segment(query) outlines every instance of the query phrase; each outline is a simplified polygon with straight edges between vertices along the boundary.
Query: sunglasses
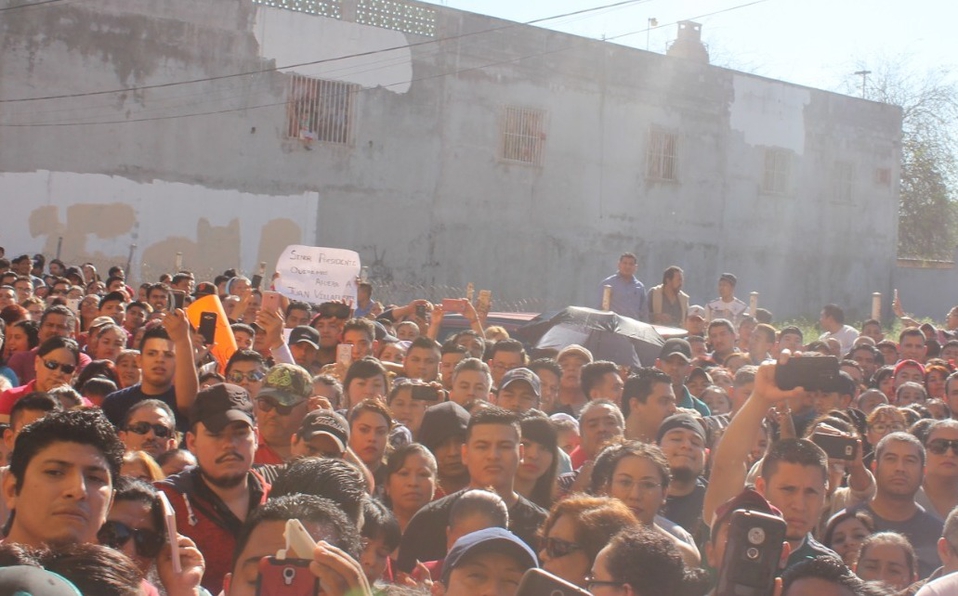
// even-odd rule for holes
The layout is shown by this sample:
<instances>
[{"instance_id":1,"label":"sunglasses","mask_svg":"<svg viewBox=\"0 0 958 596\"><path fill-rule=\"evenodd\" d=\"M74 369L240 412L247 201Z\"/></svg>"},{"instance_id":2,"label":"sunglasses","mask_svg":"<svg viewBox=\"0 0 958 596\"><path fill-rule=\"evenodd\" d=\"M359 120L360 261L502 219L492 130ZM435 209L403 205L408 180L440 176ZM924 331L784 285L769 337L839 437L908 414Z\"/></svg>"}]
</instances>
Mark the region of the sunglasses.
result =
<instances>
[{"instance_id":1,"label":"sunglasses","mask_svg":"<svg viewBox=\"0 0 958 596\"><path fill-rule=\"evenodd\" d=\"M544 540L544 550L550 559L554 559L564 557L574 552L582 550L582 546L576 543L556 538L549 537Z\"/></svg>"},{"instance_id":2,"label":"sunglasses","mask_svg":"<svg viewBox=\"0 0 958 596\"><path fill-rule=\"evenodd\" d=\"M146 435L151 429L158 438L167 438L173 433L172 429L158 424L153 424L143 421L126 426L127 431L140 435Z\"/></svg>"},{"instance_id":3,"label":"sunglasses","mask_svg":"<svg viewBox=\"0 0 958 596\"><path fill-rule=\"evenodd\" d=\"M47 360L40 358L45 368L51 371L55 371L59 368L64 374L70 375L74 373L77 367L74 365L60 363L54 360Z\"/></svg>"},{"instance_id":4,"label":"sunglasses","mask_svg":"<svg viewBox=\"0 0 958 596\"><path fill-rule=\"evenodd\" d=\"M97 533L97 538L100 544L119 550L132 538L134 542L136 553L145 558L154 558L158 556L165 542L163 535L154 531L145 529L134 529L120 522L114 521L106 521Z\"/></svg>"},{"instance_id":5,"label":"sunglasses","mask_svg":"<svg viewBox=\"0 0 958 596\"><path fill-rule=\"evenodd\" d=\"M942 455L946 453L949 448L958 456L958 440L936 439L928 442L927 446L927 450L937 455Z\"/></svg>"},{"instance_id":6,"label":"sunglasses","mask_svg":"<svg viewBox=\"0 0 958 596\"><path fill-rule=\"evenodd\" d=\"M243 382L244 379L250 382L258 382L265 378L265 373L258 371L252 371L245 373L238 371L233 371L227 375L227 380L232 383L237 384Z\"/></svg>"},{"instance_id":7,"label":"sunglasses","mask_svg":"<svg viewBox=\"0 0 958 596\"><path fill-rule=\"evenodd\" d=\"M306 400L301 400L294 404L290 405L282 405L273 400L264 397L262 398L257 398L257 405L263 412L270 412L275 409L280 416L287 416L292 413L293 409L305 401Z\"/></svg>"}]
</instances>

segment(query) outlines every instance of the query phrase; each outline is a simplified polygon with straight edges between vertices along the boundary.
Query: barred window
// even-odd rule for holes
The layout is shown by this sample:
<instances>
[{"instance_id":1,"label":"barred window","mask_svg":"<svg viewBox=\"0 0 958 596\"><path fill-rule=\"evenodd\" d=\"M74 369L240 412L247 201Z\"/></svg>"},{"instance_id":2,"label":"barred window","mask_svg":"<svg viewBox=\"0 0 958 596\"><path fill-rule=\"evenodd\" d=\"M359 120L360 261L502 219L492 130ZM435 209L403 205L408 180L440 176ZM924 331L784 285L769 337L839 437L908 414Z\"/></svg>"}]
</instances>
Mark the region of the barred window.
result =
<instances>
[{"instance_id":1,"label":"barred window","mask_svg":"<svg viewBox=\"0 0 958 596\"><path fill-rule=\"evenodd\" d=\"M843 161L838 161L835 165L833 173L833 183L834 197L837 201L848 202L852 200L854 181L854 167L852 163Z\"/></svg>"},{"instance_id":2,"label":"barred window","mask_svg":"<svg viewBox=\"0 0 958 596\"><path fill-rule=\"evenodd\" d=\"M535 165L541 165L542 159L543 144L545 139L545 110L515 107L506 107L503 114L501 141L501 156L502 160Z\"/></svg>"},{"instance_id":3,"label":"barred window","mask_svg":"<svg viewBox=\"0 0 958 596\"><path fill-rule=\"evenodd\" d=\"M786 193L790 171L790 156L787 150L770 148L765 150L765 159L763 183L763 191L767 193L776 194L782 194Z\"/></svg>"},{"instance_id":4,"label":"barred window","mask_svg":"<svg viewBox=\"0 0 958 596\"><path fill-rule=\"evenodd\" d=\"M654 128L650 130L647 154L647 164L646 175L647 179L673 181L677 180L677 134Z\"/></svg>"},{"instance_id":5,"label":"barred window","mask_svg":"<svg viewBox=\"0 0 958 596\"><path fill-rule=\"evenodd\" d=\"M353 84L312 78L293 74L290 80L287 104L288 123L287 130L287 137L300 139L308 143L314 141L342 144L348 144L351 139L354 98L360 86Z\"/></svg>"}]
</instances>

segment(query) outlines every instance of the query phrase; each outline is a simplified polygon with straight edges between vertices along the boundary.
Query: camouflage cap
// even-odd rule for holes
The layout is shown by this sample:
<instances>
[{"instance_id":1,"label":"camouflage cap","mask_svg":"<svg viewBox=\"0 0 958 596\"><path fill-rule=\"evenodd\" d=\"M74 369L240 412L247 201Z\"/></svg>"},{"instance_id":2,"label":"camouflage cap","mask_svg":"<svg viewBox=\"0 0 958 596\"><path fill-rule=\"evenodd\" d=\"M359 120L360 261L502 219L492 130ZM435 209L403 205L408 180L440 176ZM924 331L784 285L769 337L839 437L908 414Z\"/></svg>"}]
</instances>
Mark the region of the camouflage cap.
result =
<instances>
[{"instance_id":1,"label":"camouflage cap","mask_svg":"<svg viewBox=\"0 0 958 596\"><path fill-rule=\"evenodd\" d=\"M306 369L297 365L282 363L275 365L268 370L261 389L257 397L274 397L282 405L286 406L298 404L312 395L312 377Z\"/></svg>"}]
</instances>

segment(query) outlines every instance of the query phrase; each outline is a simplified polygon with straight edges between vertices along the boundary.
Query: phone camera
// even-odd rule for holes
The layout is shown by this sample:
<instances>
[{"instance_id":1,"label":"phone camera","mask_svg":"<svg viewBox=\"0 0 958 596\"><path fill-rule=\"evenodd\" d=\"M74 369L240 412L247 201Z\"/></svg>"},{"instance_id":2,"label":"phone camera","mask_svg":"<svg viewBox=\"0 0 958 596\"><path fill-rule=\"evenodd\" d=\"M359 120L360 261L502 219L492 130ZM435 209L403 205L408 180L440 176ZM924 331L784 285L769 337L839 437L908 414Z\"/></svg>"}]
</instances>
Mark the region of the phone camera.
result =
<instances>
[{"instance_id":1,"label":"phone camera","mask_svg":"<svg viewBox=\"0 0 958 596\"><path fill-rule=\"evenodd\" d=\"M762 528L758 527L754 527L749 530L747 536L748 541L752 544L757 545L762 544L765 540L766 536L765 532Z\"/></svg>"},{"instance_id":2,"label":"phone camera","mask_svg":"<svg viewBox=\"0 0 958 596\"><path fill-rule=\"evenodd\" d=\"M292 567L285 567L282 572L283 579L286 585L291 585L295 579L296 573L296 569Z\"/></svg>"},{"instance_id":3,"label":"phone camera","mask_svg":"<svg viewBox=\"0 0 958 596\"><path fill-rule=\"evenodd\" d=\"M749 547L745 552L747 558L751 560L756 560L760 558L760 553L758 549L754 547Z\"/></svg>"}]
</instances>

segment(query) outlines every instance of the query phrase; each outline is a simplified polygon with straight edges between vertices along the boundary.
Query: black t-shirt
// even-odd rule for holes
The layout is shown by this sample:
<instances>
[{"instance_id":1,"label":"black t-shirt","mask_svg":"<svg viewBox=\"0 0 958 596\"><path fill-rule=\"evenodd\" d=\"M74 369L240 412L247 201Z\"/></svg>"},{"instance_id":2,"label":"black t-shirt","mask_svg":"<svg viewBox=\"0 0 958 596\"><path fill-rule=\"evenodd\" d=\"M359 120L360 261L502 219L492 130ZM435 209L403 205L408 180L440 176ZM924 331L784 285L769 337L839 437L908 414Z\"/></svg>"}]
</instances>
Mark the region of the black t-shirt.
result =
<instances>
[{"instance_id":1,"label":"black t-shirt","mask_svg":"<svg viewBox=\"0 0 958 596\"><path fill-rule=\"evenodd\" d=\"M175 415L177 431L185 432L189 430L187 416L177 410L175 389L172 385L166 392L158 395L148 395L143 392L140 383L130 387L108 394L102 404L102 410L112 424L118 429L122 428L128 411L134 404L150 399L157 399L169 405Z\"/></svg>"},{"instance_id":2,"label":"black t-shirt","mask_svg":"<svg viewBox=\"0 0 958 596\"><path fill-rule=\"evenodd\" d=\"M417 561L423 562L443 559L446 555L446 530L452 506L468 488L467 488L427 504L414 515L402 536L397 563L399 569L408 573L412 571ZM518 500L509 510L509 529L533 549L534 553L538 551L536 534L539 527L544 521L548 512L520 495Z\"/></svg>"},{"instance_id":3,"label":"black t-shirt","mask_svg":"<svg viewBox=\"0 0 958 596\"><path fill-rule=\"evenodd\" d=\"M696 480L696 485L693 491L687 495L675 497L669 495L663 508L659 511L659 515L678 524L694 537L698 538L702 521L704 498L707 488L707 484L701 477Z\"/></svg>"}]
</instances>

